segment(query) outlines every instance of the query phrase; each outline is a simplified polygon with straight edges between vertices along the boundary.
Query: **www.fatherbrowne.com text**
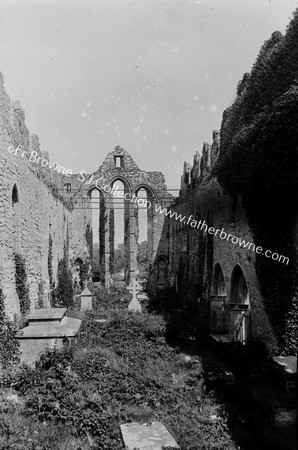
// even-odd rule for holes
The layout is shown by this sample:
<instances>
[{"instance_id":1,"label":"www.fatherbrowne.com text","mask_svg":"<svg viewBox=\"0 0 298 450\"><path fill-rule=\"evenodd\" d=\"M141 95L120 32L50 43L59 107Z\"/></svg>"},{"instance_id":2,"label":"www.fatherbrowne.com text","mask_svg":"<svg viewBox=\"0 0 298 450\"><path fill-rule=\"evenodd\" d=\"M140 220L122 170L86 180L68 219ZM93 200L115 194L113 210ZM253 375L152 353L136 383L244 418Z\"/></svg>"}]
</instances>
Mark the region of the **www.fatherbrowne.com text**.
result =
<instances>
[{"instance_id":1,"label":"www.fatherbrowne.com text","mask_svg":"<svg viewBox=\"0 0 298 450\"><path fill-rule=\"evenodd\" d=\"M217 236L221 239L229 241L235 245L237 244L241 247L255 252L273 260L287 264L289 263L289 258L285 256L274 253L270 250L264 250L262 246L255 246L255 244L240 238L234 235L229 233L222 228L221 229L208 226L205 220L196 220L192 215L188 216L183 216L175 211L159 206L155 205L155 211L177 221L185 225L202 231L211 235ZM136 204L141 207L152 208L152 203L146 199L140 198L137 195L122 191L116 185L115 189L108 184L103 185L99 185L99 182L104 182L104 176L101 176L95 179L93 174L86 180L87 173L85 171L81 171L78 177L78 181L87 185L94 184L97 188L102 189L107 193L110 193L118 197ZM18 155L23 159L24 157L29 159L29 162L33 162L39 164L43 167L48 167L52 170L67 176L73 175L72 171L60 165L50 162L46 158L39 156L36 151L32 151L30 154L24 150L23 146L19 144L16 148L11 144L8 148L8 152L11 154Z\"/></svg>"}]
</instances>

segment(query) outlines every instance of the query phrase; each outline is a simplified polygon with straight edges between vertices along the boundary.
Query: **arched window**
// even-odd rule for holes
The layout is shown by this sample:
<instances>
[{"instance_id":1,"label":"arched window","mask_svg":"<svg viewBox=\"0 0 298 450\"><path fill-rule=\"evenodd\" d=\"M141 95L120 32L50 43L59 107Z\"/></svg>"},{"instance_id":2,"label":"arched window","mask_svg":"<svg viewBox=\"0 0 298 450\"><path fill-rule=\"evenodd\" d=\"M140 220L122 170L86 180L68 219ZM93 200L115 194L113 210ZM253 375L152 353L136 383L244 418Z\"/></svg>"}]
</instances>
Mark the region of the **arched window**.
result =
<instances>
[{"instance_id":1,"label":"arched window","mask_svg":"<svg viewBox=\"0 0 298 450\"><path fill-rule=\"evenodd\" d=\"M103 275L102 271L103 261L105 251L104 232L104 228L105 202L103 194L98 188L94 188L89 190L88 194L89 204L91 208L91 227L86 228L86 234L85 232L88 248L88 249L92 255L92 280L98 283Z\"/></svg>"},{"instance_id":2,"label":"arched window","mask_svg":"<svg viewBox=\"0 0 298 450\"><path fill-rule=\"evenodd\" d=\"M17 203L18 203L19 200L18 195L18 190L16 184L14 184L12 191L12 206L13 206Z\"/></svg>"},{"instance_id":3,"label":"arched window","mask_svg":"<svg viewBox=\"0 0 298 450\"><path fill-rule=\"evenodd\" d=\"M14 252L18 253L20 250L20 242L21 238L20 231L20 210L19 195L18 190L16 184L14 184L12 191L11 199L12 203L12 230L13 236L12 236Z\"/></svg>"},{"instance_id":4,"label":"arched window","mask_svg":"<svg viewBox=\"0 0 298 450\"><path fill-rule=\"evenodd\" d=\"M233 271L231 280L230 299L230 335L235 339L239 341L244 344L249 338L251 334L251 323L249 309L249 295L246 281L242 270L239 265L236 265Z\"/></svg>"},{"instance_id":5,"label":"arched window","mask_svg":"<svg viewBox=\"0 0 298 450\"><path fill-rule=\"evenodd\" d=\"M231 281L231 290L230 301L231 303L240 304L249 304L249 295L246 281L242 270L239 265L236 265L233 271Z\"/></svg>"},{"instance_id":6,"label":"arched window","mask_svg":"<svg viewBox=\"0 0 298 450\"><path fill-rule=\"evenodd\" d=\"M124 197L129 191L129 185L126 179L117 176L110 184L111 190L111 194L108 200L108 213L109 221L108 225L109 231L109 268L111 276L116 286L122 286L128 275L128 270L129 264L128 259L130 255L129 246L130 242L129 225L129 208L130 204ZM120 155L119 158L124 159Z\"/></svg>"},{"instance_id":7,"label":"arched window","mask_svg":"<svg viewBox=\"0 0 298 450\"><path fill-rule=\"evenodd\" d=\"M211 295L218 296L225 296L226 294L226 288L223 273L220 264L217 263L215 267L211 291Z\"/></svg>"},{"instance_id":8,"label":"arched window","mask_svg":"<svg viewBox=\"0 0 298 450\"><path fill-rule=\"evenodd\" d=\"M217 263L215 266L211 289L210 302L210 329L211 333L220 334L228 334L228 320L226 306L226 287L223 272L221 266Z\"/></svg>"},{"instance_id":9,"label":"arched window","mask_svg":"<svg viewBox=\"0 0 298 450\"><path fill-rule=\"evenodd\" d=\"M160 287L164 287L166 283L167 275L167 263L165 259L164 258L160 258L158 262L157 269L158 269L157 276L157 283Z\"/></svg>"}]
</instances>

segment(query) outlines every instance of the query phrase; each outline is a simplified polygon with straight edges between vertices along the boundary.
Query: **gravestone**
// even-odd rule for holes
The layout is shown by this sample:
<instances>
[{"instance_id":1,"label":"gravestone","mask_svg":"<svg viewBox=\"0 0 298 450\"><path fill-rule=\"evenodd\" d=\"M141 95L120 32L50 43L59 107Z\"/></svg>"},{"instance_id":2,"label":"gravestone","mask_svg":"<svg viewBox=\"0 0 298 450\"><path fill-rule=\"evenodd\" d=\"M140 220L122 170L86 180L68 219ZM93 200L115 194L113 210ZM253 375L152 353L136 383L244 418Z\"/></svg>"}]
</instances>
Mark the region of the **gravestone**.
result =
<instances>
[{"instance_id":1,"label":"gravestone","mask_svg":"<svg viewBox=\"0 0 298 450\"><path fill-rule=\"evenodd\" d=\"M132 281L130 284L127 289L132 293L132 299L129 304L128 307L129 310L141 312L141 306L138 300L137 295L137 294L141 288L139 284L137 282L135 278L134 277Z\"/></svg>"},{"instance_id":2,"label":"gravestone","mask_svg":"<svg viewBox=\"0 0 298 450\"><path fill-rule=\"evenodd\" d=\"M159 422L153 422L150 424L141 424L134 422L120 425L120 427L124 443L127 450L132 450L136 449L141 450L162 450L163 447L171 447L174 449L180 449L177 443L171 435L163 424Z\"/></svg>"},{"instance_id":3,"label":"gravestone","mask_svg":"<svg viewBox=\"0 0 298 450\"><path fill-rule=\"evenodd\" d=\"M92 293L88 290L87 285L87 283L85 283L85 285L84 289L80 295L81 299L81 310L92 309Z\"/></svg>"},{"instance_id":4,"label":"gravestone","mask_svg":"<svg viewBox=\"0 0 298 450\"><path fill-rule=\"evenodd\" d=\"M25 318L29 325L18 331L16 337L20 345L21 361L33 366L40 354L46 350L46 349L61 348L65 340L70 341L76 337L80 328L81 320L72 318L66 316L66 308L53 308L49 309L37 309L33 311L28 315Z\"/></svg>"}]
</instances>

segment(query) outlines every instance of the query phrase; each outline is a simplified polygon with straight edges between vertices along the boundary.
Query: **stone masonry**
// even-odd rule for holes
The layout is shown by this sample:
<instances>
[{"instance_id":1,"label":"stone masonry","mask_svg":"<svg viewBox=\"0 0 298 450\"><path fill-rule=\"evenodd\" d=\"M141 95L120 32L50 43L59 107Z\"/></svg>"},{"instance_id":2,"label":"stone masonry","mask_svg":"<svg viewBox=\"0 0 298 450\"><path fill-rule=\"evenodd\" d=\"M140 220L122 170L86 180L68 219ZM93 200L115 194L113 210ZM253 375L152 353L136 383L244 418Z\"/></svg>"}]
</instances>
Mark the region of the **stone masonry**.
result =
<instances>
[{"instance_id":1,"label":"stone masonry","mask_svg":"<svg viewBox=\"0 0 298 450\"><path fill-rule=\"evenodd\" d=\"M233 203L231 197L224 192L213 173L216 162L220 152L220 135L218 131L213 131L213 144L203 143L202 155L196 152L192 165L185 163L181 183L181 189L178 197L171 206L171 213L177 212L177 216L166 217L163 233L164 238L157 250L157 259L162 255L166 255L167 267L167 274L170 286L174 288L184 306L191 304L197 307L202 326L216 335L244 341L252 337L259 338L273 349L277 346L274 333L264 308L255 268L255 252L213 235L206 232L207 226L200 229L189 226L192 220L203 221L210 227L220 229L253 243L254 241L240 197ZM238 323L242 326L240 331L233 326ZM179 216L186 217L184 221L174 218ZM152 279L151 284L153 289L156 281Z\"/></svg>"},{"instance_id":2,"label":"stone masonry","mask_svg":"<svg viewBox=\"0 0 298 450\"><path fill-rule=\"evenodd\" d=\"M58 262L64 257L71 272L76 271L75 262L79 260L88 266L91 273L91 251L89 239L92 232L92 214L90 196L92 189L97 189L101 195L100 243L101 279L107 288L111 281L109 260L110 254L112 212L113 207L110 190L116 180L122 181L130 200L142 189L146 189L148 202L147 212L148 222L148 253L151 270L161 238L163 227L164 217L156 213L156 206L168 207L172 199L166 188L164 177L161 172L145 172L138 167L126 150L118 146L107 155L102 165L92 174L74 174L69 170L53 166L49 168L50 156L40 150L38 135L31 135L25 123L25 113L18 102L11 101L4 88L2 74L0 80L0 229L0 287L5 297L6 310L10 316L20 313L20 305L16 287L16 279L15 255L21 256L25 262L25 266L31 309L35 308L42 295L45 308L49 306L50 283L49 260L51 260L53 284L57 283ZM126 279L127 283L137 274L138 226L136 202L126 200L125 205L125 245L128 256Z\"/></svg>"},{"instance_id":3,"label":"stone masonry","mask_svg":"<svg viewBox=\"0 0 298 450\"><path fill-rule=\"evenodd\" d=\"M29 155L33 150L39 155L48 159L48 154L42 154L39 147L39 138L35 135L30 135L25 123L25 114L19 103L11 101L4 89L2 74L0 80L0 243L0 286L5 297L5 304L9 315L18 314L20 310L15 281L15 254L21 255L25 261L31 307L35 307L38 297L38 293L43 295L43 305L48 306L49 282L48 260L49 254L49 235L52 239L52 264L54 282L56 278L58 261L63 258L67 235L72 229L71 210L55 188L59 175L29 161Z\"/></svg>"}]
</instances>

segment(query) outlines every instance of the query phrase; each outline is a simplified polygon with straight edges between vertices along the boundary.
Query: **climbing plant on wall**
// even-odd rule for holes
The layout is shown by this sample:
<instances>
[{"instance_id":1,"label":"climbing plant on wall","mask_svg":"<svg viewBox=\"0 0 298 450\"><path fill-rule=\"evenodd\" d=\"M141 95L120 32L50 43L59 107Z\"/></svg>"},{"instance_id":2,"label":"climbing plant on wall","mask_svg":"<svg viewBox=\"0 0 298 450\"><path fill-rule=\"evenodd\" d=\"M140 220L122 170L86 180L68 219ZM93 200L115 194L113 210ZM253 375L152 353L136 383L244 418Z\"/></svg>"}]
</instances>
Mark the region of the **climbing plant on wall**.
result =
<instances>
[{"instance_id":1,"label":"climbing plant on wall","mask_svg":"<svg viewBox=\"0 0 298 450\"><path fill-rule=\"evenodd\" d=\"M60 307L69 307L73 305L73 289L72 276L70 271L69 271L65 257L59 261L58 266L58 272L57 276L58 282L56 293L53 306Z\"/></svg>"},{"instance_id":2,"label":"climbing plant on wall","mask_svg":"<svg viewBox=\"0 0 298 450\"><path fill-rule=\"evenodd\" d=\"M5 313L4 296L1 288L0 290L0 368L7 368L10 364L19 360L19 351L18 353L19 346L18 342L15 337L17 331L17 327L15 322L10 320Z\"/></svg>"},{"instance_id":3,"label":"climbing plant on wall","mask_svg":"<svg viewBox=\"0 0 298 450\"><path fill-rule=\"evenodd\" d=\"M49 234L49 241L48 260L48 269L49 281L50 289L54 288L53 287L53 241L52 236L53 235Z\"/></svg>"},{"instance_id":4,"label":"climbing plant on wall","mask_svg":"<svg viewBox=\"0 0 298 450\"><path fill-rule=\"evenodd\" d=\"M114 271L114 266L115 246L115 224L114 209L110 209L109 224L109 249L110 253L109 264L109 269L112 274Z\"/></svg>"},{"instance_id":5,"label":"climbing plant on wall","mask_svg":"<svg viewBox=\"0 0 298 450\"><path fill-rule=\"evenodd\" d=\"M15 280L16 290L19 298L20 310L22 314L26 314L29 312L30 308L29 290L27 282L26 264L25 259L23 256L17 253L14 253L15 269Z\"/></svg>"},{"instance_id":6,"label":"climbing plant on wall","mask_svg":"<svg viewBox=\"0 0 298 450\"><path fill-rule=\"evenodd\" d=\"M93 237L92 228L90 224L88 223L86 226L85 236L86 242L90 257L90 260L92 260L93 248Z\"/></svg>"},{"instance_id":7,"label":"climbing plant on wall","mask_svg":"<svg viewBox=\"0 0 298 450\"><path fill-rule=\"evenodd\" d=\"M42 280L38 285L38 294L37 307L40 308L44 308L44 286Z\"/></svg>"},{"instance_id":8,"label":"climbing plant on wall","mask_svg":"<svg viewBox=\"0 0 298 450\"><path fill-rule=\"evenodd\" d=\"M278 32L273 33L270 39L263 46L250 74L246 74L238 86L237 95L233 105L225 111L221 129L221 153L215 172L221 185L233 196L240 194L254 235L254 242L264 248L289 258L288 263L278 262L260 255L256 254L256 270L266 310L278 338L283 351L290 354L297 351L297 326L292 325L297 322L297 277L295 245L295 224L298 214L297 207L298 179L297 175L298 159L297 149L298 139L298 75L298 9L289 25L285 37ZM290 199L291 203L289 207L285 199Z\"/></svg>"},{"instance_id":9,"label":"climbing plant on wall","mask_svg":"<svg viewBox=\"0 0 298 450\"><path fill-rule=\"evenodd\" d=\"M84 261L81 267L81 273L82 289L83 287L85 282L89 280L89 273L90 265L88 261Z\"/></svg>"}]
</instances>

